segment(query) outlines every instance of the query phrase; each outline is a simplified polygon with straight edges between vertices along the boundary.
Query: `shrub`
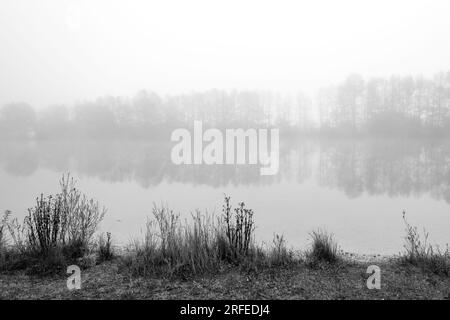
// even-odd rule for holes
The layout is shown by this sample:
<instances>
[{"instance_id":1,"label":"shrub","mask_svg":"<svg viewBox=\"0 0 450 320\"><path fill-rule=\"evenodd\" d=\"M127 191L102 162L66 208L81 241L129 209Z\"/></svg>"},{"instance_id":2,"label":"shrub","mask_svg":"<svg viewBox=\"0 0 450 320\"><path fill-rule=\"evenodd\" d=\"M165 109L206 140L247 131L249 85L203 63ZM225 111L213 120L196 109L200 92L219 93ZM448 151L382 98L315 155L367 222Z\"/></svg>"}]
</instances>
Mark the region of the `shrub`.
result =
<instances>
[{"instance_id":1,"label":"shrub","mask_svg":"<svg viewBox=\"0 0 450 320\"><path fill-rule=\"evenodd\" d=\"M98 202L93 199L89 199L76 188L74 180L67 175L67 178L63 177L60 182L61 190L60 196L62 200L64 211L64 220L62 221L63 233L63 243L79 244L85 247L89 245L92 238L100 223L103 219L106 213L106 209L104 207L100 207Z\"/></svg>"},{"instance_id":2,"label":"shrub","mask_svg":"<svg viewBox=\"0 0 450 320\"><path fill-rule=\"evenodd\" d=\"M64 264L72 262L86 254L89 250L92 238L99 224L106 213L106 209L100 209L98 203L91 199L87 199L75 186L75 182L67 175L60 180L61 192L53 196L44 197L43 195L36 199L35 207L30 208L22 224L15 218L6 224L14 244L13 248L10 252L9 257L3 264L3 269L18 269L27 268L32 273L47 273L62 268ZM5 228L2 227L2 234Z\"/></svg>"},{"instance_id":3,"label":"shrub","mask_svg":"<svg viewBox=\"0 0 450 320\"><path fill-rule=\"evenodd\" d=\"M312 238L312 246L311 250L307 253L307 257L310 263L324 262L327 263L334 263L338 262L340 258L337 244L334 239L333 235L319 229L320 230L314 231L310 234Z\"/></svg>"},{"instance_id":4,"label":"shrub","mask_svg":"<svg viewBox=\"0 0 450 320\"><path fill-rule=\"evenodd\" d=\"M249 255L249 250L253 242L253 235L255 227L253 217L253 210L245 208L244 202L240 202L238 207L233 209L230 204L230 197L225 197L225 202L223 206L223 220L225 224L223 232L225 233L227 242L224 246L224 249L228 251L225 255L233 260L240 259ZM219 240L223 242L223 239Z\"/></svg>"},{"instance_id":5,"label":"shrub","mask_svg":"<svg viewBox=\"0 0 450 320\"><path fill-rule=\"evenodd\" d=\"M28 215L24 220L27 237L28 239L29 249L39 254L46 255L52 250L56 248L58 244L64 241L63 234L64 236L64 211L61 199L59 196L54 200L51 195L45 199L42 194L41 197L36 199L36 207L28 209Z\"/></svg>"},{"instance_id":6,"label":"shrub","mask_svg":"<svg viewBox=\"0 0 450 320\"><path fill-rule=\"evenodd\" d=\"M28 242L29 249L37 253L45 256L51 251L59 247L63 252L65 257L72 259L78 258L84 255L88 249L91 240L100 222L106 213L106 209L100 209L98 203L91 199L88 200L79 190L75 188L75 182L67 174L67 179L64 175L60 182L61 192L55 196L43 197L37 198L35 207L29 209L28 216L24 219L25 232Z\"/></svg>"}]
</instances>

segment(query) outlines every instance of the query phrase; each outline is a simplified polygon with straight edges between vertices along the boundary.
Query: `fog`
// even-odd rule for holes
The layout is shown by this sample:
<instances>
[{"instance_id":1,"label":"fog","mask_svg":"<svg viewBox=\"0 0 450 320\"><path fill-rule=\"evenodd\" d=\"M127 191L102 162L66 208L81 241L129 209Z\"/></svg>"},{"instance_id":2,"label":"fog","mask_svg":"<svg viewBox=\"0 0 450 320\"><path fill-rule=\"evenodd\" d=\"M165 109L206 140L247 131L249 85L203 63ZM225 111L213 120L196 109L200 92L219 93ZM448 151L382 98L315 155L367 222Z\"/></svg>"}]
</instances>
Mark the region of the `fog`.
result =
<instances>
[{"instance_id":1,"label":"fog","mask_svg":"<svg viewBox=\"0 0 450 320\"><path fill-rule=\"evenodd\" d=\"M395 299L450 298L450 0L7 0L0 0L0 299L32 298L169 299L214 298L287 299ZM268 309L270 304L232 307L231 314L254 314L254 307ZM192 316L214 308L187 305Z\"/></svg>"},{"instance_id":2,"label":"fog","mask_svg":"<svg viewBox=\"0 0 450 320\"><path fill-rule=\"evenodd\" d=\"M430 77L440 71L450 70L450 44L447 40L450 34L450 4L447 0L421 1L324 1L129 1L3 0L0 5L0 105L15 102L25 102L37 108L58 104L71 105L77 101L92 100L105 95L132 96L142 89L152 90L162 95L213 89L302 91L313 97L318 89L343 81L349 74L358 73L365 78L416 75Z\"/></svg>"}]
</instances>

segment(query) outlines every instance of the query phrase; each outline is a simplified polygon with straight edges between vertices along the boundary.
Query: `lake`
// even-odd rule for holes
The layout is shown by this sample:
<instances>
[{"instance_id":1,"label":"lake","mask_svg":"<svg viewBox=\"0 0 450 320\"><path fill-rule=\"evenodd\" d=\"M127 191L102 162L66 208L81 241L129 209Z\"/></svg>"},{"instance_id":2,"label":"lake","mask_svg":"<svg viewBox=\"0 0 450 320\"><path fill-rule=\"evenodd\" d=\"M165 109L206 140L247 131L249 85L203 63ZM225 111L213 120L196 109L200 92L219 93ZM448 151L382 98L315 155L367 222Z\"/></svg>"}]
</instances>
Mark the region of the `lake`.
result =
<instances>
[{"instance_id":1,"label":"lake","mask_svg":"<svg viewBox=\"0 0 450 320\"><path fill-rule=\"evenodd\" d=\"M289 246L301 249L308 244L310 232L320 227L333 233L344 251L371 254L396 254L402 250L404 231L402 212L406 210L409 223L428 230L430 242L444 247L450 240L450 142L441 140L345 139L280 139L280 168L276 176L260 176L259 165L173 165L170 159L171 144L164 142L100 141L0 142L0 211L8 209L22 219L39 194L57 193L61 174L68 172L78 181L78 186L85 194L96 199L109 210L100 231L110 231L117 243L127 244L132 238L142 236L147 217L151 217L153 204L163 203L184 216L197 209L220 214L224 195L230 195L233 204L242 201L255 211L257 241L269 243L275 233L283 234Z\"/></svg>"}]
</instances>

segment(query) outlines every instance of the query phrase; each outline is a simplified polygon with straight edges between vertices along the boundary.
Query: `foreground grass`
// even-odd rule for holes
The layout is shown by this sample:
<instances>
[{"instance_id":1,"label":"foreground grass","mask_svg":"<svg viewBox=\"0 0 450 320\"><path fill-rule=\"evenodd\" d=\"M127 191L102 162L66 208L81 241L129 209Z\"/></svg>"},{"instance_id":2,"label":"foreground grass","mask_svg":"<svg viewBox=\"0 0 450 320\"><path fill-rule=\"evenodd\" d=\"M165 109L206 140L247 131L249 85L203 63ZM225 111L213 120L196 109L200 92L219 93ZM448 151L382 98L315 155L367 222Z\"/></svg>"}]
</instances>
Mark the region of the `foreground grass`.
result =
<instances>
[{"instance_id":1,"label":"foreground grass","mask_svg":"<svg viewBox=\"0 0 450 320\"><path fill-rule=\"evenodd\" d=\"M450 299L450 278L430 273L425 273L422 269L412 266L403 266L390 259L346 259L338 265L324 265L314 268L304 264L273 268L268 267L255 271L246 271L236 267L227 269L220 273L194 277L187 280L152 277L138 277L128 273L121 272L118 260L105 262L82 272L82 290L70 291L66 289L66 276L43 277L31 277L21 273L0 275L0 299L7 299L264 299ZM375 263L382 269L381 290L369 290L366 286L366 267Z\"/></svg>"}]
</instances>

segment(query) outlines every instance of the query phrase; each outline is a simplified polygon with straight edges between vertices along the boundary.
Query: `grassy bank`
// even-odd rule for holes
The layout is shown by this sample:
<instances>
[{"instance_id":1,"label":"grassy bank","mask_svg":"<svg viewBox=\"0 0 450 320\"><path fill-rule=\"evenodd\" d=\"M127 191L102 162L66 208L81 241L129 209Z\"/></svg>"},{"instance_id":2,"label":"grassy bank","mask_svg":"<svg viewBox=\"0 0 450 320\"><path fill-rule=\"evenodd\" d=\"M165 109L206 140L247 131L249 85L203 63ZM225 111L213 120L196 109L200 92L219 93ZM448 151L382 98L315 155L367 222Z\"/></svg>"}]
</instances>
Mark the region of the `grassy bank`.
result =
<instances>
[{"instance_id":1,"label":"grassy bank","mask_svg":"<svg viewBox=\"0 0 450 320\"><path fill-rule=\"evenodd\" d=\"M429 245L427 233L420 234L417 228L409 225L404 212L405 232L405 248L399 256L382 258L345 255L332 236L324 230L311 231L311 246L305 251L289 250L283 235L275 235L272 244L263 246L254 237L254 212L242 202L233 207L230 197L225 197L221 214L217 216L195 211L189 220L181 220L179 215L168 208L155 206L148 220L144 237L135 239L125 246L118 248L111 242L111 234L98 235L96 231L106 212L98 203L82 194L76 187L74 181L67 176L60 181L61 192L55 195L38 197L35 206L31 208L23 222L19 222L10 212L6 212L0 224L0 298L197 298L260 298L275 298L286 299L311 298L448 298L450 293L450 250ZM66 267L74 263L82 269L82 289L71 293L66 286ZM366 281L370 274L366 273L367 267L374 264L382 268L381 290L367 290Z\"/></svg>"},{"instance_id":2,"label":"grassy bank","mask_svg":"<svg viewBox=\"0 0 450 320\"><path fill-rule=\"evenodd\" d=\"M412 266L399 266L395 261L385 260L355 260L353 256L346 264L339 267L330 267L312 268L306 265L287 266L280 268L265 268L256 272L245 272L237 268L231 268L219 273L193 277L187 280L162 278L155 276L135 276L122 272L117 261L105 262L82 271L82 290L69 291L66 287L66 277L59 276L43 277L31 277L20 273L0 275L0 299L7 299L450 299L450 278L424 272L419 268ZM374 263L381 267L382 273L380 290L369 290L366 286L366 267Z\"/></svg>"}]
</instances>

